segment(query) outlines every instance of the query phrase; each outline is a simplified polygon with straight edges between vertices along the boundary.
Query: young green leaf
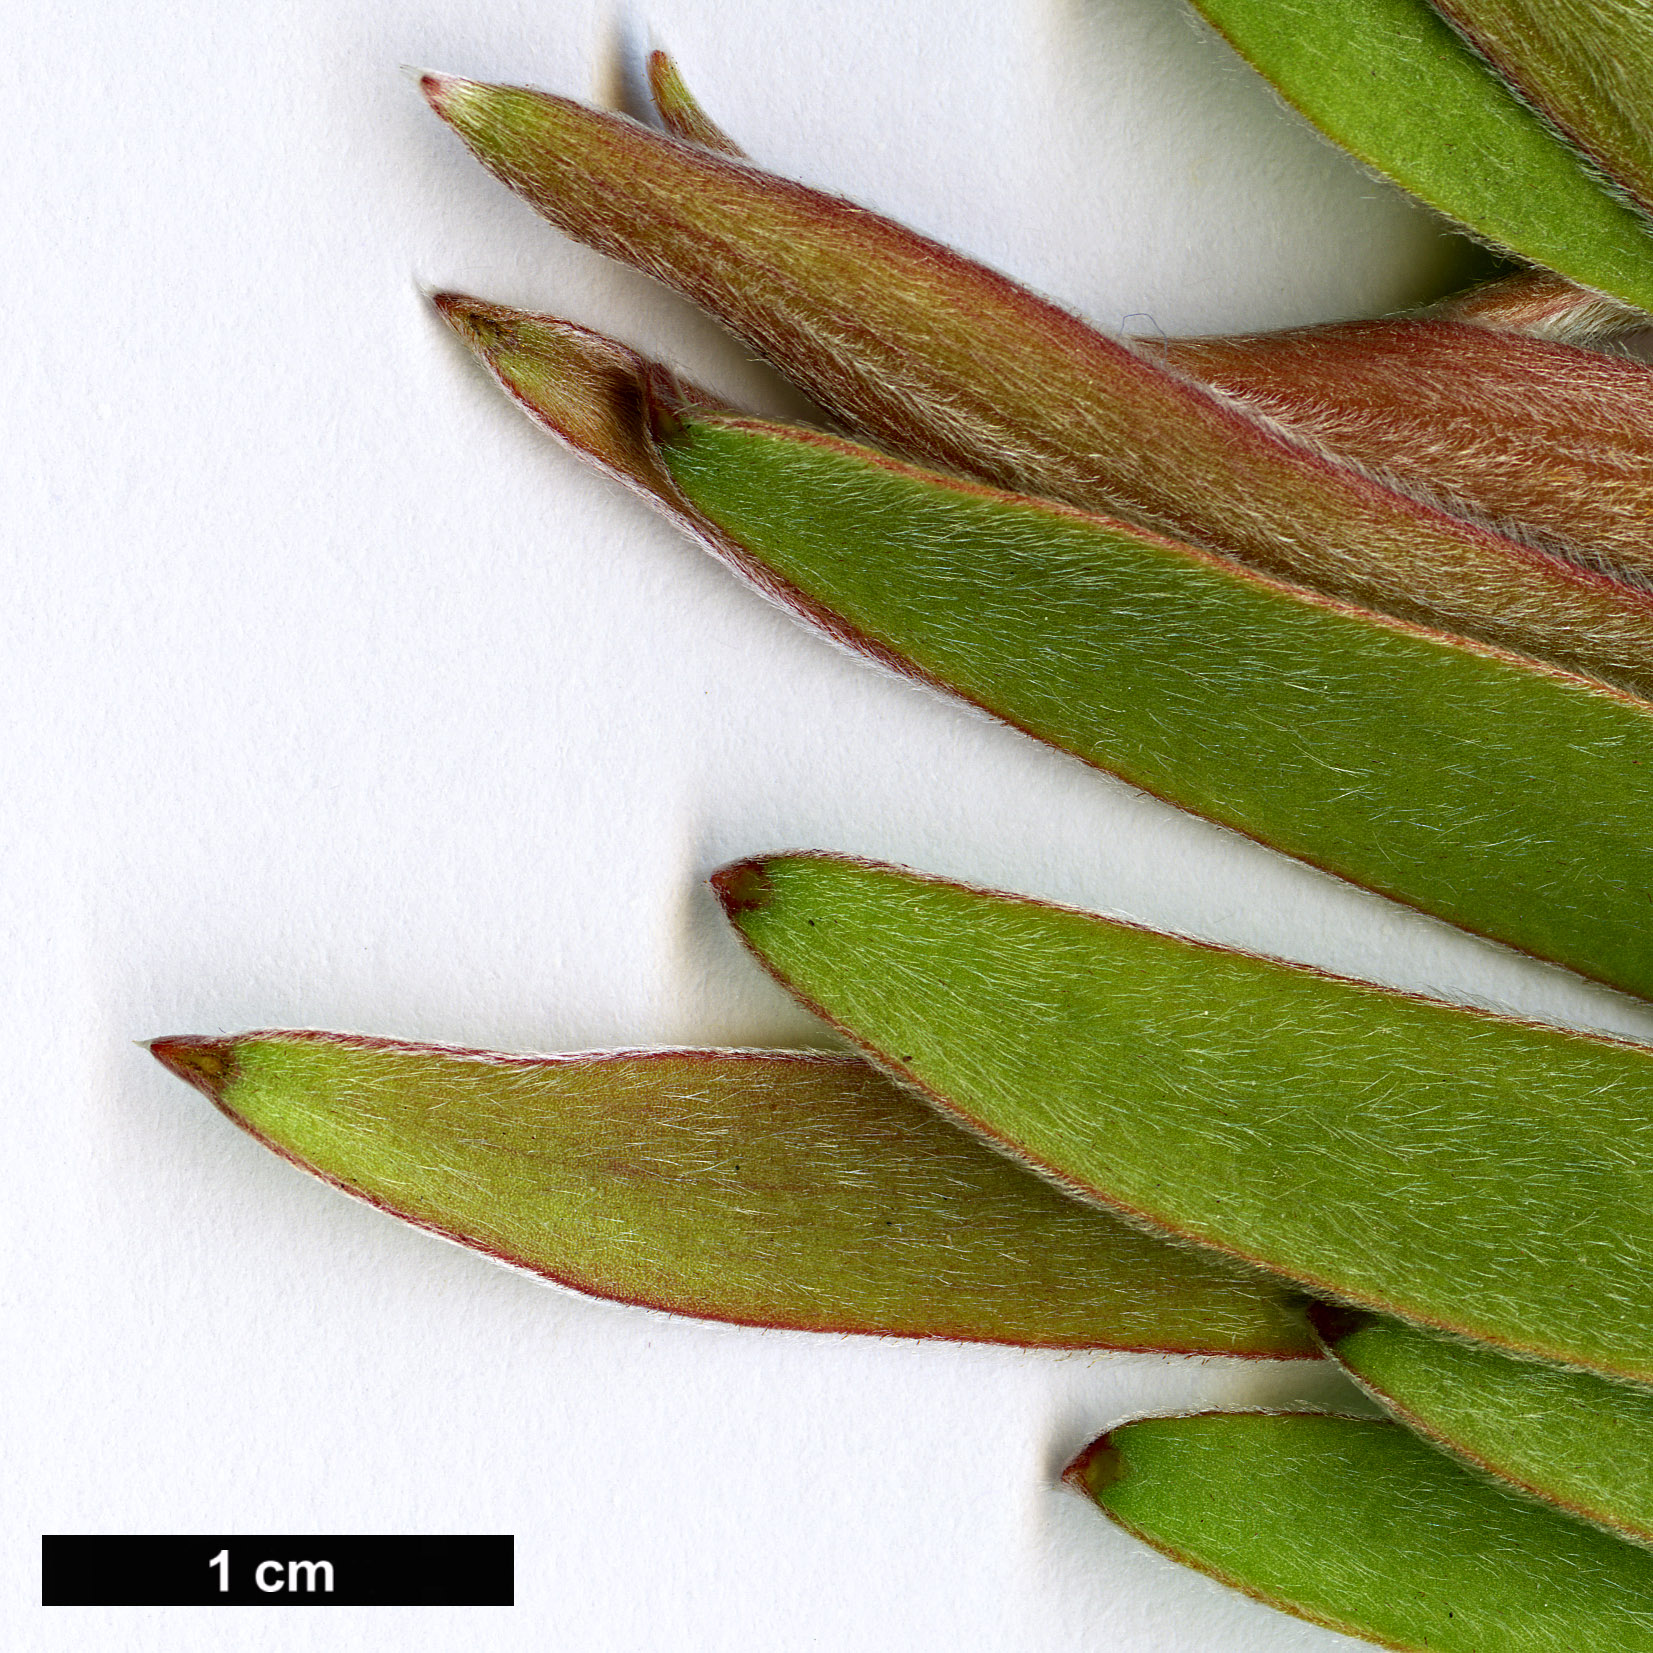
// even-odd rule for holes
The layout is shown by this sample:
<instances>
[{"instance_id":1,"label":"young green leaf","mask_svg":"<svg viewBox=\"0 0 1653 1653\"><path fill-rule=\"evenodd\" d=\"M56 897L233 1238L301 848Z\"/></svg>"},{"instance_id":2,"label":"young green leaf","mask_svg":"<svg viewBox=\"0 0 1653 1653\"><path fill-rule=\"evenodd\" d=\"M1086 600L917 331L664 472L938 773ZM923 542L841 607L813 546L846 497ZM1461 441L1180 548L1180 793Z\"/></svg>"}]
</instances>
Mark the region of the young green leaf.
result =
<instances>
[{"instance_id":1,"label":"young green leaf","mask_svg":"<svg viewBox=\"0 0 1653 1653\"><path fill-rule=\"evenodd\" d=\"M1653 1051L1618 1041L1500 1018L1081 913L839 857L794 854L734 864L713 879L728 914L760 961L794 994L953 1116L1077 1192L1159 1229L1282 1273L1317 1292L1531 1354L1632 1379L1653 1379Z\"/></svg>"},{"instance_id":2,"label":"young green leaf","mask_svg":"<svg viewBox=\"0 0 1653 1653\"><path fill-rule=\"evenodd\" d=\"M1433 0L1433 4L1491 66L1646 212L1653 212L1653 121L1649 120L1648 99L1653 80L1653 12L1643 0Z\"/></svg>"},{"instance_id":3,"label":"young green leaf","mask_svg":"<svg viewBox=\"0 0 1653 1653\"><path fill-rule=\"evenodd\" d=\"M1383 1317L1318 1305L1309 1314L1329 1353L1397 1418L1455 1456L1567 1511L1642 1543L1653 1544L1653 1391L1509 1356Z\"/></svg>"},{"instance_id":4,"label":"young green leaf","mask_svg":"<svg viewBox=\"0 0 1653 1653\"><path fill-rule=\"evenodd\" d=\"M769 176L737 160L548 95L427 75L427 97L496 174L570 234L671 284L715 314L838 417L893 450L1024 492L1090 508L1218 551L1340 598L1506 646L1653 696L1653 598L1392 488L1244 412L1227 399L929 240L845 202Z\"/></svg>"},{"instance_id":5,"label":"young green leaf","mask_svg":"<svg viewBox=\"0 0 1653 1653\"><path fill-rule=\"evenodd\" d=\"M1646 312L1653 309L1653 229L1600 179L1592 168L1462 42L1425 0L1316 0L1313 5L1282 4L1282 0L1193 0L1197 8L1288 102L1343 148L1488 242Z\"/></svg>"},{"instance_id":6,"label":"young green leaf","mask_svg":"<svg viewBox=\"0 0 1653 1653\"><path fill-rule=\"evenodd\" d=\"M153 1054L269 1147L348 1192L422 1227L586 1293L714 1319L791 1328L959 1338L1043 1346L1086 1346L1283 1357L1315 1353L1298 1306L1279 1285L1241 1268L1149 1238L1067 1199L959 1134L859 1060L820 1054L688 1050L549 1057L515 1057L313 1032L268 1032L225 1038L155 1040Z\"/></svg>"},{"instance_id":7,"label":"young green leaf","mask_svg":"<svg viewBox=\"0 0 1653 1653\"><path fill-rule=\"evenodd\" d=\"M1300 1618L1393 1648L1430 1653L1644 1653L1653 1650L1653 1556L1472 1476L1394 1423L1329 1415L1241 1413L1145 1419L1124 1425L1092 1444L1069 1468L1066 1478L1122 1527L1174 1559Z\"/></svg>"},{"instance_id":8,"label":"young green leaf","mask_svg":"<svg viewBox=\"0 0 1653 1653\"><path fill-rule=\"evenodd\" d=\"M1548 270L1528 269L1480 282L1431 305L1424 315L1557 342L1588 346L1604 344L1646 330L1653 322L1648 313L1579 286ZM648 57L648 78L654 107L666 131L679 138L739 159L747 158L743 149L704 111L690 91L675 61L658 49Z\"/></svg>"},{"instance_id":9,"label":"young green leaf","mask_svg":"<svg viewBox=\"0 0 1653 1653\"><path fill-rule=\"evenodd\" d=\"M1631 359L1439 319L1336 324L1259 335L1165 340L1159 347L1169 364L1222 390L1332 453L1582 564L1653 579L1653 368Z\"/></svg>"},{"instance_id":10,"label":"young green leaf","mask_svg":"<svg viewBox=\"0 0 1653 1653\"><path fill-rule=\"evenodd\" d=\"M1385 894L1632 991L1653 995L1653 940L1641 911L1653 888L1653 847L1640 827L1653 804L1653 711L1602 688L1280 587L1210 555L1063 509L928 475L827 436L698 413L668 374L575 327L448 295L438 304L511 395L544 426L649 497L758 587L840 641L893 668L958 694L1030 733L1161 796Z\"/></svg>"}]
</instances>

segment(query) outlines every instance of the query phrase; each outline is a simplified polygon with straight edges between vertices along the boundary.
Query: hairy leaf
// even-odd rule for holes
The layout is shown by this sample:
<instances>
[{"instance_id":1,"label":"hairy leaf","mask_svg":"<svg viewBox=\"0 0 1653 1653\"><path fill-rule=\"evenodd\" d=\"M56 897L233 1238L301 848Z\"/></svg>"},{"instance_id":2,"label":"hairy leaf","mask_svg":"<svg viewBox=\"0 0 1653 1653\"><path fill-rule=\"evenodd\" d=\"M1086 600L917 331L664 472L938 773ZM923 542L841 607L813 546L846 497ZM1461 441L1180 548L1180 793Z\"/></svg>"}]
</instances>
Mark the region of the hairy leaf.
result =
<instances>
[{"instance_id":1,"label":"hairy leaf","mask_svg":"<svg viewBox=\"0 0 1653 1653\"><path fill-rule=\"evenodd\" d=\"M691 93L676 64L663 50L651 51L647 63L647 74L651 99L665 127L672 135L706 149L744 160L744 151L705 112Z\"/></svg>"},{"instance_id":2,"label":"hairy leaf","mask_svg":"<svg viewBox=\"0 0 1653 1653\"><path fill-rule=\"evenodd\" d=\"M1461 1459L1571 1513L1643 1543L1653 1544L1653 1391L1506 1355L1383 1317L1321 1305L1310 1313L1329 1353L1401 1421Z\"/></svg>"},{"instance_id":3,"label":"hairy leaf","mask_svg":"<svg viewBox=\"0 0 1653 1653\"><path fill-rule=\"evenodd\" d=\"M1582 287L1548 270L1528 269L1478 283L1429 307L1428 315L1500 331L1585 346L1605 344L1653 326L1653 318L1645 312ZM665 129L677 137L736 158L746 158L743 149L707 114L692 95L676 63L664 51L655 50L647 62L652 101Z\"/></svg>"},{"instance_id":4,"label":"hairy leaf","mask_svg":"<svg viewBox=\"0 0 1653 1653\"><path fill-rule=\"evenodd\" d=\"M1647 328L1649 317L1544 272L1527 272L1470 288L1421 317L1300 328L1257 335L1163 340L1143 347L1186 375L1215 386L1290 429L1295 435L1450 508L1583 564L1611 572L1653 574L1653 371L1638 362L1562 346L1603 342ZM672 59L658 50L649 59L650 82L659 115L672 134L737 157L743 153L695 102Z\"/></svg>"},{"instance_id":5,"label":"hairy leaf","mask_svg":"<svg viewBox=\"0 0 1653 1653\"><path fill-rule=\"evenodd\" d=\"M1649 91L1653 84L1653 11L1644 0L1432 0L1435 7L1505 79L1646 212L1653 212L1653 121L1649 117Z\"/></svg>"},{"instance_id":6,"label":"hairy leaf","mask_svg":"<svg viewBox=\"0 0 1653 1653\"><path fill-rule=\"evenodd\" d=\"M1159 347L1170 364L1217 387L1318 445L1419 493L1584 564L1646 580L1653 578L1653 369L1639 361L1448 321L1419 319L1310 327L1262 335L1165 340Z\"/></svg>"},{"instance_id":7,"label":"hairy leaf","mask_svg":"<svg viewBox=\"0 0 1653 1653\"><path fill-rule=\"evenodd\" d=\"M1580 287L1551 272L1530 270L1476 284L1435 304L1427 313L1440 319L1485 327L1498 331L1582 346L1604 345L1646 331L1653 323L1646 313Z\"/></svg>"},{"instance_id":8,"label":"hairy leaf","mask_svg":"<svg viewBox=\"0 0 1653 1653\"><path fill-rule=\"evenodd\" d=\"M843 421L896 451L1020 491L1106 512L1347 600L1510 647L1653 696L1653 598L1391 488L1247 414L1228 399L925 238L845 202L763 174L747 164L549 95L427 75L426 95L489 167L567 232L675 286L722 319Z\"/></svg>"},{"instance_id":9,"label":"hairy leaf","mask_svg":"<svg viewBox=\"0 0 1653 1653\"><path fill-rule=\"evenodd\" d=\"M1295 1616L1394 1648L1430 1653L1643 1653L1653 1648L1653 1556L1469 1475L1396 1424L1317 1414L1238 1413L1138 1420L1104 1435L1075 1460L1066 1477L1119 1525L1173 1558Z\"/></svg>"},{"instance_id":10,"label":"hairy leaf","mask_svg":"<svg viewBox=\"0 0 1653 1653\"><path fill-rule=\"evenodd\" d=\"M1642 310L1653 310L1653 229L1606 186L1592 168L1462 42L1425 0L1316 0L1311 4L1285 4L1280 0L1193 0L1197 8L1291 104L1343 148L1488 242Z\"/></svg>"},{"instance_id":11,"label":"hairy leaf","mask_svg":"<svg viewBox=\"0 0 1653 1653\"><path fill-rule=\"evenodd\" d=\"M1653 1377L1653 1050L1613 1040L1500 1018L1074 911L834 856L785 855L734 864L713 879L733 923L767 969L886 1068L960 1120L1076 1191L1160 1229L1280 1272L1317 1292L1512 1349L1632 1379Z\"/></svg>"},{"instance_id":12,"label":"hairy leaf","mask_svg":"<svg viewBox=\"0 0 1653 1653\"><path fill-rule=\"evenodd\" d=\"M1261 579L1221 559L1108 522L922 473L828 436L697 413L695 393L643 359L569 325L447 295L437 303L512 396L543 425L655 502L746 578L831 636L885 664L966 698L1032 734L1163 797L1383 893L1633 991L1653 994L1653 941L1641 911L1653 888L1653 848L1641 826L1653 801L1653 715L1646 706L1544 668L1352 611Z\"/></svg>"},{"instance_id":13,"label":"hairy leaf","mask_svg":"<svg viewBox=\"0 0 1653 1653\"><path fill-rule=\"evenodd\" d=\"M155 1040L155 1056L268 1146L343 1189L424 1228L587 1293L713 1319L804 1329L948 1337L1045 1346L1093 1346L1297 1357L1313 1351L1299 1308L1275 1282L1133 1231L1064 1197L954 1130L859 1060L820 1054L685 1050L526 1058L313 1032L264 1032L229 1038Z\"/></svg>"}]
</instances>

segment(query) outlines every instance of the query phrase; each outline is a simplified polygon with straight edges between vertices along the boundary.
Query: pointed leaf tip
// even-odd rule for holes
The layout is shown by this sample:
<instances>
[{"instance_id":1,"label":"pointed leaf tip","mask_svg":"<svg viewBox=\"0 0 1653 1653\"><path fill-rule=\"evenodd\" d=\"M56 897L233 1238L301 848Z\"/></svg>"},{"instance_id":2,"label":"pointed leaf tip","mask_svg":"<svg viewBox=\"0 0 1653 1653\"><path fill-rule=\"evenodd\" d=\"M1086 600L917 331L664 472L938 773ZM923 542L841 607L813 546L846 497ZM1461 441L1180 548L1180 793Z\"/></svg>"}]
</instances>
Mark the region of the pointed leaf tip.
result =
<instances>
[{"instance_id":1,"label":"pointed leaf tip","mask_svg":"<svg viewBox=\"0 0 1653 1653\"><path fill-rule=\"evenodd\" d=\"M421 91L437 114L446 118L448 103L454 90L472 84L460 78L436 72L426 71L419 75L418 82Z\"/></svg>"},{"instance_id":2,"label":"pointed leaf tip","mask_svg":"<svg viewBox=\"0 0 1653 1653\"><path fill-rule=\"evenodd\" d=\"M474 352L483 353L507 347L514 335L512 320L514 313L496 305L454 292L440 292L431 295L431 302L443 319Z\"/></svg>"},{"instance_id":3,"label":"pointed leaf tip","mask_svg":"<svg viewBox=\"0 0 1653 1653\"><path fill-rule=\"evenodd\" d=\"M1126 1467L1123 1456L1116 1446L1111 1433L1102 1436L1089 1444L1072 1460L1063 1473L1063 1481L1084 1495L1095 1498L1125 1477Z\"/></svg>"},{"instance_id":4,"label":"pointed leaf tip","mask_svg":"<svg viewBox=\"0 0 1653 1653\"><path fill-rule=\"evenodd\" d=\"M1329 1350L1376 1320L1376 1316L1367 1311L1333 1303L1314 1302L1309 1304L1306 1313L1316 1337Z\"/></svg>"},{"instance_id":5,"label":"pointed leaf tip","mask_svg":"<svg viewBox=\"0 0 1653 1653\"><path fill-rule=\"evenodd\" d=\"M662 121L671 135L704 148L737 159L746 159L744 151L708 117L690 92L675 62L666 52L656 49L647 59L647 75L652 99Z\"/></svg>"},{"instance_id":6,"label":"pointed leaf tip","mask_svg":"<svg viewBox=\"0 0 1653 1653\"><path fill-rule=\"evenodd\" d=\"M754 858L728 865L711 875L710 881L728 917L737 922L743 915L766 908L772 898L773 888L765 860Z\"/></svg>"},{"instance_id":7,"label":"pointed leaf tip","mask_svg":"<svg viewBox=\"0 0 1653 1653\"><path fill-rule=\"evenodd\" d=\"M235 1041L227 1039L168 1037L149 1041L148 1048L153 1056L178 1077L205 1093L216 1102L220 1100L233 1074Z\"/></svg>"}]
</instances>

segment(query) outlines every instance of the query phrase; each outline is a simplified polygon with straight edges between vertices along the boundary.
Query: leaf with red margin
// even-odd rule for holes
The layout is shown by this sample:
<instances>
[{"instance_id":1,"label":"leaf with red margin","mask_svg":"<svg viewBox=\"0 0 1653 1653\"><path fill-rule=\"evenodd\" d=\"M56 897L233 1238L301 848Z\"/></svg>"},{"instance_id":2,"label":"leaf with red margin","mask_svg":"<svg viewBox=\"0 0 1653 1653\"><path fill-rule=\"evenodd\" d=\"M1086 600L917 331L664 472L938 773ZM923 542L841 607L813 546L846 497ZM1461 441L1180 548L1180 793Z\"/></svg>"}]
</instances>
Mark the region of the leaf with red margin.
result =
<instances>
[{"instance_id":1,"label":"leaf with red margin","mask_svg":"<svg viewBox=\"0 0 1653 1653\"><path fill-rule=\"evenodd\" d=\"M732 923L770 973L898 1079L920 1089L951 1116L1077 1193L1161 1230L1280 1273L1315 1293L1519 1352L1629 1380L1653 1380L1653 1049L1470 1010L1080 912L843 857L795 853L734 863L712 879Z\"/></svg>"},{"instance_id":2,"label":"leaf with red margin","mask_svg":"<svg viewBox=\"0 0 1653 1653\"><path fill-rule=\"evenodd\" d=\"M1287 1613L1385 1646L1417 1653L1645 1653L1653 1649L1653 1556L1471 1475L1394 1423L1321 1414L1255 1412L1140 1419L1117 1428L1080 1453L1064 1477L1116 1523L1170 1557Z\"/></svg>"},{"instance_id":3,"label":"leaf with red margin","mask_svg":"<svg viewBox=\"0 0 1653 1653\"><path fill-rule=\"evenodd\" d=\"M1653 312L1653 227L1513 89L1459 38L1427 0L1192 0L1195 7L1292 106L1341 147L1490 244L1642 310Z\"/></svg>"},{"instance_id":4,"label":"leaf with red margin","mask_svg":"<svg viewBox=\"0 0 1653 1653\"><path fill-rule=\"evenodd\" d=\"M1505 646L1653 697L1653 597L1395 490L1247 414L1233 402L932 241L839 199L772 177L745 163L547 94L426 75L422 84L431 103L494 172L568 233L680 289L751 343L832 414L895 451L1025 493L1077 504L1210 549L1342 599Z\"/></svg>"},{"instance_id":5,"label":"leaf with red margin","mask_svg":"<svg viewBox=\"0 0 1653 1653\"><path fill-rule=\"evenodd\" d=\"M1423 318L1325 325L1254 336L1169 339L1158 347L1170 365L1211 384L1326 450L1418 493L1583 565L1653 581L1653 369L1636 360L1472 325Z\"/></svg>"},{"instance_id":6,"label":"leaf with red margin","mask_svg":"<svg viewBox=\"0 0 1653 1653\"><path fill-rule=\"evenodd\" d=\"M1311 1322L1328 1353L1397 1419L1467 1464L1623 1537L1653 1546L1653 1391L1526 1360L1379 1316L1320 1305L1310 1311Z\"/></svg>"},{"instance_id":7,"label":"leaf with red margin","mask_svg":"<svg viewBox=\"0 0 1653 1653\"><path fill-rule=\"evenodd\" d=\"M707 1318L797 1329L968 1339L1051 1347L1098 1347L1301 1358L1317 1353L1291 1293L1257 1274L1141 1234L1067 1199L951 1128L860 1060L820 1053L685 1050L523 1057L315 1032L263 1032L224 1038L154 1040L153 1054L267 1146L342 1189L425 1229L588 1294Z\"/></svg>"},{"instance_id":8,"label":"leaf with red margin","mask_svg":"<svg viewBox=\"0 0 1653 1653\"><path fill-rule=\"evenodd\" d=\"M1603 572L1653 577L1653 372L1632 359L1573 348L1645 331L1651 318L1546 272L1531 271L1480 284L1416 317L1307 327L1265 334L1169 339L1143 346L1179 371L1230 394L1310 443L1464 515L1493 523L1506 533ZM735 157L744 153L700 108L668 54L655 50L648 60L650 86L660 118L673 135Z\"/></svg>"},{"instance_id":9,"label":"leaf with red margin","mask_svg":"<svg viewBox=\"0 0 1653 1653\"><path fill-rule=\"evenodd\" d=\"M1644 704L1538 666L1281 588L1211 555L1057 507L930 475L825 435L697 412L693 390L597 334L446 294L441 309L510 394L541 424L641 492L759 589L835 639L893 669L946 690L1149 791L1382 893L1631 990L1653 995L1653 939L1641 914L1653 881L1653 848L1640 826L1653 810L1653 712Z\"/></svg>"},{"instance_id":10,"label":"leaf with red margin","mask_svg":"<svg viewBox=\"0 0 1653 1653\"><path fill-rule=\"evenodd\" d=\"M1645 213L1653 214L1653 123L1648 116L1649 89L1653 86L1653 13L1643 0L1432 0L1433 5L1487 63Z\"/></svg>"},{"instance_id":11,"label":"leaf with red margin","mask_svg":"<svg viewBox=\"0 0 1653 1653\"><path fill-rule=\"evenodd\" d=\"M1653 323L1648 313L1580 286L1550 271L1529 269L1479 283L1433 305L1424 315L1580 346L1600 345L1647 330ZM738 159L747 159L745 151L708 115L691 94L676 62L663 50L650 53L647 69L652 102L665 129L675 137Z\"/></svg>"}]
</instances>

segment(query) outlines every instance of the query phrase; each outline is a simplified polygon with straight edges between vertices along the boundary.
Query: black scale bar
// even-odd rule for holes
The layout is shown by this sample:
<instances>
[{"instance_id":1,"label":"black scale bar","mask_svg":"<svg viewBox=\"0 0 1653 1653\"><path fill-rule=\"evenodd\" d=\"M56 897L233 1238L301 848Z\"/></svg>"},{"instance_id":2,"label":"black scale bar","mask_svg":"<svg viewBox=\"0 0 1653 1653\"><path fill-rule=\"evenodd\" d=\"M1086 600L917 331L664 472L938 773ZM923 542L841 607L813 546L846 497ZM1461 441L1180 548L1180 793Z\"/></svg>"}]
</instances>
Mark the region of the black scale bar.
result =
<instances>
[{"instance_id":1,"label":"black scale bar","mask_svg":"<svg viewBox=\"0 0 1653 1653\"><path fill-rule=\"evenodd\" d=\"M514 1605L514 1540L512 1536L253 1535L231 1536L47 1536L42 1538L42 1603L47 1606L235 1605L240 1606Z\"/></svg>"}]
</instances>

